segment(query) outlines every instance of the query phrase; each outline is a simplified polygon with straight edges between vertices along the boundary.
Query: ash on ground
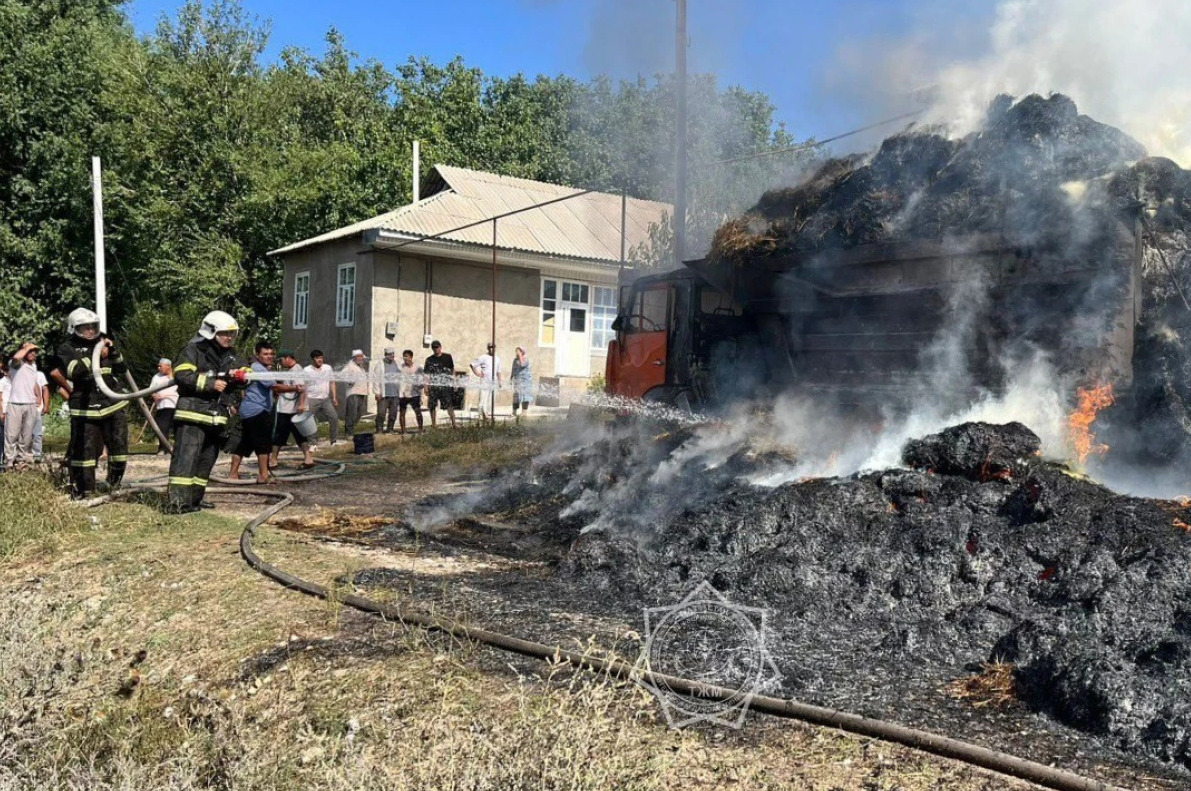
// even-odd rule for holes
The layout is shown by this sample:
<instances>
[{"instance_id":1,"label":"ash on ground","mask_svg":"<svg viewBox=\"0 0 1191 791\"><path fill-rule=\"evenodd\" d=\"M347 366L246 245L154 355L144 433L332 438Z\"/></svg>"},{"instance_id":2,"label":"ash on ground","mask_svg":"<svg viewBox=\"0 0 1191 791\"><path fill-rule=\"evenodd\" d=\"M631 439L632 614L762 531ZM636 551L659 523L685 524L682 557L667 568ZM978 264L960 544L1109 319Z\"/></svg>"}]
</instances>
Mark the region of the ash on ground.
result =
<instances>
[{"instance_id":1,"label":"ash on ground","mask_svg":"<svg viewBox=\"0 0 1191 791\"><path fill-rule=\"evenodd\" d=\"M1035 455L1039 439L1022 425L965 424L907 444L905 468L759 487L744 481L786 461L737 443L698 453L692 431L649 431L640 425L601 428L573 452L559 453L466 499L467 517L390 531L389 542L417 541L422 552L484 550L513 562L507 573L466 574L447 599L442 578L375 569L356 574L356 584L394 586L449 608L465 607L478 622L546 641L640 629L641 607L675 604L703 580L737 604L767 609L773 631L770 643L784 681L779 694L948 732L1041 760L1076 765L1122 759L1138 765L1191 768L1191 545L1189 505L1125 497ZM977 709L947 698L945 685L976 672L983 662L1012 662L1019 701L1008 709ZM441 516L451 509L449 498L433 503Z\"/></svg>"}]
</instances>

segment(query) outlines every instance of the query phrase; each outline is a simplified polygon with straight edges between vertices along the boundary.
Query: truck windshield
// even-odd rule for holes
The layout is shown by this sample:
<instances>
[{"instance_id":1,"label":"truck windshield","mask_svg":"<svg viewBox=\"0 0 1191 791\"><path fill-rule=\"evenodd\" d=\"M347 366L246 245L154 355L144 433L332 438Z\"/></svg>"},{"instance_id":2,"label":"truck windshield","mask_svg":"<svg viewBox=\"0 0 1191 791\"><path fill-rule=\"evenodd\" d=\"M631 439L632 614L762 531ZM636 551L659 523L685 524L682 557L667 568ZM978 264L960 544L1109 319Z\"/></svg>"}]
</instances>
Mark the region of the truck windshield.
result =
<instances>
[{"instance_id":1,"label":"truck windshield","mask_svg":"<svg viewBox=\"0 0 1191 791\"><path fill-rule=\"evenodd\" d=\"M667 285L640 291L634 295L628 318L626 329L630 331L647 332L666 331L668 326L669 300L670 289Z\"/></svg>"}]
</instances>

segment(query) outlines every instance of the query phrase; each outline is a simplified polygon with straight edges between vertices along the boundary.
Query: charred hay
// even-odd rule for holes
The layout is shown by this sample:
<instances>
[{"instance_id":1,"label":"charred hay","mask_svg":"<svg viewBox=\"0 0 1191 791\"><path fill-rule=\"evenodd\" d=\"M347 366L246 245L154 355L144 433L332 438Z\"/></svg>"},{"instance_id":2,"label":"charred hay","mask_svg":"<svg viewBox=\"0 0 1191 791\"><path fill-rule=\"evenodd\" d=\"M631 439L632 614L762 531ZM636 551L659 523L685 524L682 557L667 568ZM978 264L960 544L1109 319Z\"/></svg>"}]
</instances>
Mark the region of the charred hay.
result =
<instances>
[{"instance_id":1,"label":"charred hay","mask_svg":"<svg viewBox=\"0 0 1191 791\"><path fill-rule=\"evenodd\" d=\"M908 466L946 475L959 475L975 481L1020 477L1036 459L1041 449L1040 439L1024 425L1017 422L1001 425L973 422L950 427L941 432L908 442L903 451L902 459Z\"/></svg>"},{"instance_id":2,"label":"charred hay","mask_svg":"<svg viewBox=\"0 0 1191 791\"><path fill-rule=\"evenodd\" d=\"M1147 156L1143 147L1123 132L1080 114L1072 99L1059 95L994 99L980 130L956 140L931 127L912 128L885 140L871 156L856 155L828 160L794 187L767 192L749 212L725 225L715 238L709 259L738 266L761 264L773 256L812 264L837 251L878 242L945 241L992 233L1027 252L1032 266L1097 271L1092 287L1057 296L1036 285L996 299L998 310L979 318L982 336L1001 338L1011 332L1028 345L1050 351L1061 369L1085 377L1079 384L1102 384L1093 368L1077 362L1081 344L1068 341L1092 327L1103 336L1124 321L1133 321L1132 387L1115 411L1119 431L1110 442L1117 458L1163 466L1191 457L1191 224L1191 174L1168 159ZM1141 245L1140 312L1123 318L1112 307L1129 286L1130 264L1137 253L1135 238ZM1013 348L986 347L1000 357Z\"/></svg>"},{"instance_id":3,"label":"charred hay","mask_svg":"<svg viewBox=\"0 0 1191 791\"><path fill-rule=\"evenodd\" d=\"M915 129L887 138L871 158L855 155L827 161L800 186L767 192L746 216L761 235L778 239L774 252L814 253L877 242L934 239L977 233L1004 234L1015 241L1068 249L1091 226L1083 217L1089 207L1072 200L1069 184L1088 184L1098 199L1092 210L1106 215L1129 210L1138 200L1133 183L1158 166L1147 162L1145 148L1120 131L1080 114L1070 98L1058 94L1045 98L1033 94L1016 102L1003 95L991 104L982 130L955 141L931 128ZM1147 180L1148 187L1164 198L1179 185L1173 173L1165 181ZM746 255L738 242L731 252L715 244L711 255ZM1098 180L1111 180L1112 189L1093 184Z\"/></svg>"},{"instance_id":4,"label":"charred hay","mask_svg":"<svg viewBox=\"0 0 1191 791\"><path fill-rule=\"evenodd\" d=\"M897 469L767 487L752 486L741 477L747 468L724 469L721 459L690 452L690 436L671 436L644 443L639 435L613 433L534 469L517 486L503 486L489 508L515 514L519 506L552 502L552 509L532 511L540 529L566 532L572 539L556 570L559 578L627 608L673 604L705 580L735 603L768 609L786 694L885 715L898 710L907 689L937 689L985 663L1012 663L1015 694L1026 706L1137 755L1191 768L1191 536L1177 525L1191 519L1187 504L1124 497L1034 456L1039 439L1022 425L965 424L907 444L906 460L930 460L931 470ZM996 459L1001 474L987 476L989 458ZM657 474L666 464L678 465L671 478ZM724 452L738 464L747 454Z\"/></svg>"}]
</instances>

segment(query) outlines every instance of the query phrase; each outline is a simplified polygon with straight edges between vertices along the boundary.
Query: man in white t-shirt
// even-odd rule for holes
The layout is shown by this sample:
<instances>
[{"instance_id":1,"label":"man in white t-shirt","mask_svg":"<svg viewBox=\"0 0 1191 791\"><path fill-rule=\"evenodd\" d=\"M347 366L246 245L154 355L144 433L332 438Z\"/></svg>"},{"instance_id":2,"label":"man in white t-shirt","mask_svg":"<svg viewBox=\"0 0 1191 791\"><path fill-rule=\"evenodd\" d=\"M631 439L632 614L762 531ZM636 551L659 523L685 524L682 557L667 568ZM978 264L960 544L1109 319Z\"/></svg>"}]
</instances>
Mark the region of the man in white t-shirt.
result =
<instances>
[{"instance_id":1,"label":"man in white t-shirt","mask_svg":"<svg viewBox=\"0 0 1191 791\"><path fill-rule=\"evenodd\" d=\"M502 372L500 357L494 356L495 346L490 342L487 347L487 353L473 360L470 365L473 374L480 379L479 404L479 411L481 419L485 418L485 408L487 404L490 408L493 419L495 415L495 394L501 383Z\"/></svg>"},{"instance_id":2,"label":"man in white t-shirt","mask_svg":"<svg viewBox=\"0 0 1191 791\"><path fill-rule=\"evenodd\" d=\"M168 439L171 435L178 397L178 389L175 385L157 391L152 394L154 402L154 419L161 431ZM173 378L172 362L167 358L160 358L157 368L158 372L152 377L150 385L154 387L164 384ZM168 454L168 448L159 440L159 455Z\"/></svg>"},{"instance_id":3,"label":"man in white t-shirt","mask_svg":"<svg viewBox=\"0 0 1191 791\"><path fill-rule=\"evenodd\" d=\"M280 449L285 445L291 435L304 454L303 468L313 468L314 462L310 442L292 426L295 416L307 410L306 388L299 379L281 381L274 387L276 412L274 426L273 442L270 467L278 466ZM297 361L295 353L287 349L281 352L281 370L299 375L303 373L303 368Z\"/></svg>"},{"instance_id":4,"label":"man in white t-shirt","mask_svg":"<svg viewBox=\"0 0 1191 791\"><path fill-rule=\"evenodd\" d=\"M330 444L334 445L338 438L338 416L337 412L338 402L336 383L330 380L334 373L333 369L325 363L323 352L315 348L310 355L312 364L305 367L305 372L311 376L306 386L307 409L314 414L316 419L321 415L325 418L329 425Z\"/></svg>"},{"instance_id":5,"label":"man in white t-shirt","mask_svg":"<svg viewBox=\"0 0 1191 791\"><path fill-rule=\"evenodd\" d=\"M25 342L9 361L10 386L5 411L5 467L11 468L25 464L33 455L34 430L38 415L44 410L49 410L45 400L48 395L48 388L38 385L36 360L39 348L35 343Z\"/></svg>"}]
</instances>

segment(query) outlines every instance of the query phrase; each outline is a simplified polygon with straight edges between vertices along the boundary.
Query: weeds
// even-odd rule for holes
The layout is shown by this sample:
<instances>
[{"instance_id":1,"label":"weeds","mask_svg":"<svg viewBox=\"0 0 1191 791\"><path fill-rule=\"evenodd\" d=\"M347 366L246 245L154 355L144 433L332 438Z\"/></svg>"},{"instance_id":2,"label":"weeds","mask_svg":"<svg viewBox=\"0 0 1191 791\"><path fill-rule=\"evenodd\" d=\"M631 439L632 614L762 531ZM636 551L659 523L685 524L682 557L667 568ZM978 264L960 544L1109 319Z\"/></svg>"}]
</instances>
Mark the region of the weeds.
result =
<instances>
[{"instance_id":1,"label":"weeds","mask_svg":"<svg viewBox=\"0 0 1191 791\"><path fill-rule=\"evenodd\" d=\"M52 550L61 535L84 530L90 522L84 508L70 502L55 485L53 479L46 473L38 471L5 472L0 477L0 562L8 562L19 551L31 545L45 551Z\"/></svg>"}]
</instances>

